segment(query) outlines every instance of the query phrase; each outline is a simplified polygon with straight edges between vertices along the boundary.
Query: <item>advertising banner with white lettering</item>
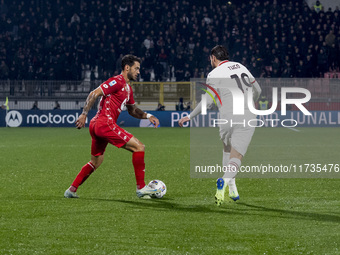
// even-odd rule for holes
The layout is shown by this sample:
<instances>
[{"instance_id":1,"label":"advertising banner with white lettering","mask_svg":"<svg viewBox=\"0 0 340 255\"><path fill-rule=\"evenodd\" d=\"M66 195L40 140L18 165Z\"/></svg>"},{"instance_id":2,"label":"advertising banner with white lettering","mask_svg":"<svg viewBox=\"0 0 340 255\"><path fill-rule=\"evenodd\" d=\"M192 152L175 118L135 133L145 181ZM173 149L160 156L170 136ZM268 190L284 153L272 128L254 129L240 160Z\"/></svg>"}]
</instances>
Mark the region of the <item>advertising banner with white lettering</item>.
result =
<instances>
[{"instance_id":1,"label":"advertising banner with white lettering","mask_svg":"<svg viewBox=\"0 0 340 255\"><path fill-rule=\"evenodd\" d=\"M70 127L75 127L75 122L81 113L81 111L71 110L11 110L7 112L3 110L0 110L0 127ZM161 126L171 127L179 125L177 123L181 116L186 116L188 112L163 112L152 111L148 112L158 117L161 122ZM149 120L145 119L141 120L130 116L127 111L123 111L120 115L117 121L118 124L123 127L153 127ZM87 121L87 127L89 122L95 115L97 111L92 109L89 113Z\"/></svg>"},{"instance_id":2,"label":"advertising banner with white lettering","mask_svg":"<svg viewBox=\"0 0 340 255\"><path fill-rule=\"evenodd\" d=\"M81 111L69 110L11 110L6 113L3 109L0 113L0 127L75 127L74 123L81 113ZM310 111L312 114L307 116L298 111L288 111L285 116L281 115L279 110L267 116L259 116L252 120L247 120L247 123L233 123L238 124L250 125L258 127L340 127L340 111ZM178 121L183 117L187 116L190 113L183 111L149 111L159 119L161 127L178 127ZM218 112L213 111L205 115L200 115L192 119L191 123L191 127L214 127L229 121L220 117ZM142 120L136 119L130 116L127 111L123 111L118 119L117 123L123 127L152 127L152 124L147 120ZM97 111L93 110L89 112L87 126L90 119L95 116ZM185 123L185 126L189 126L190 123Z\"/></svg>"}]
</instances>

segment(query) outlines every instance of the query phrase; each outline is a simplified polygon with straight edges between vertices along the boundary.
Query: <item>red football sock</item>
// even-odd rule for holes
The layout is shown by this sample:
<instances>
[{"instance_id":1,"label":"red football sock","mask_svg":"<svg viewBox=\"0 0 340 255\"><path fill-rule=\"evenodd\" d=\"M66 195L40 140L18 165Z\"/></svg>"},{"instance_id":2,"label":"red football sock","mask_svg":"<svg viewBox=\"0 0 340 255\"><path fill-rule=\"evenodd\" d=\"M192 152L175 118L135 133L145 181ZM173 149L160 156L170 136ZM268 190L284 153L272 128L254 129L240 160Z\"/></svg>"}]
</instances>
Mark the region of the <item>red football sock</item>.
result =
<instances>
[{"instance_id":1,"label":"red football sock","mask_svg":"<svg viewBox=\"0 0 340 255\"><path fill-rule=\"evenodd\" d=\"M137 189L140 189L144 187L145 185L144 179L145 175L145 165L144 158L145 152L143 151L137 151L139 152L134 152L132 155L132 161L134 168L137 186Z\"/></svg>"},{"instance_id":2,"label":"red football sock","mask_svg":"<svg viewBox=\"0 0 340 255\"><path fill-rule=\"evenodd\" d=\"M85 165L84 165L73 182L71 187L71 191L75 192L80 185L85 182L86 179L92 174L95 169L94 165L90 162L89 162Z\"/></svg>"}]
</instances>

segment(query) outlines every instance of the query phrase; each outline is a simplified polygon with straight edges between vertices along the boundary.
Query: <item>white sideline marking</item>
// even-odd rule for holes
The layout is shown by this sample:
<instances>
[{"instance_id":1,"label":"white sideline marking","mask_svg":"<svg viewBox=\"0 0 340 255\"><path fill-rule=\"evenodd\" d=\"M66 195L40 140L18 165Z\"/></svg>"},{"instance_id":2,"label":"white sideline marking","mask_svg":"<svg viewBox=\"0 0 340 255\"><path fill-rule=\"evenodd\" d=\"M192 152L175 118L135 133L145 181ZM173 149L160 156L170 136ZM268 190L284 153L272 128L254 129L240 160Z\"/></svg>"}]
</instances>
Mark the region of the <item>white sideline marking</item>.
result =
<instances>
[{"instance_id":1,"label":"white sideline marking","mask_svg":"<svg viewBox=\"0 0 340 255\"><path fill-rule=\"evenodd\" d=\"M300 132L300 130L294 128L288 127L288 129L290 129L296 132Z\"/></svg>"}]
</instances>

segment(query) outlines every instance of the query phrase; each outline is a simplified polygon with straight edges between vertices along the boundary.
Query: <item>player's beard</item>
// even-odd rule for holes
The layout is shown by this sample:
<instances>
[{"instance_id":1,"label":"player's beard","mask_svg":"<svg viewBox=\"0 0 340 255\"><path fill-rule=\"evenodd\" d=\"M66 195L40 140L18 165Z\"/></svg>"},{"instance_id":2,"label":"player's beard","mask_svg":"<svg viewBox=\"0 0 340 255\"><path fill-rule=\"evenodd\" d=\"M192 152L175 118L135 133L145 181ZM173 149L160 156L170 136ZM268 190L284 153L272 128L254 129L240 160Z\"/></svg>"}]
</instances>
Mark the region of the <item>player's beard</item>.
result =
<instances>
[{"instance_id":1,"label":"player's beard","mask_svg":"<svg viewBox=\"0 0 340 255\"><path fill-rule=\"evenodd\" d=\"M212 69L216 68L216 66L212 60L211 59L211 63Z\"/></svg>"},{"instance_id":2,"label":"player's beard","mask_svg":"<svg viewBox=\"0 0 340 255\"><path fill-rule=\"evenodd\" d=\"M135 79L132 73L133 72L128 72L127 76L129 80L136 81L136 77Z\"/></svg>"}]
</instances>

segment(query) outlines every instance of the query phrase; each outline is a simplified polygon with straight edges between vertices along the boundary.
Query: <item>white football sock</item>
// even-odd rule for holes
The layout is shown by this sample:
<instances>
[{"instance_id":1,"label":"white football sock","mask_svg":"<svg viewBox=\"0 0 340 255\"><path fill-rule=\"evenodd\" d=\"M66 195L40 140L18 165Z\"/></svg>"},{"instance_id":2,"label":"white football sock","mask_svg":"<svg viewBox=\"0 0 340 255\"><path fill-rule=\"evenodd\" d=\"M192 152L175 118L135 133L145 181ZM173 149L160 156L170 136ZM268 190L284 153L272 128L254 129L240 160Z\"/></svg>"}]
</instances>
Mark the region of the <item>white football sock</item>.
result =
<instances>
[{"instance_id":1,"label":"white football sock","mask_svg":"<svg viewBox=\"0 0 340 255\"><path fill-rule=\"evenodd\" d=\"M231 158L228 163L227 168L227 170L224 174L223 178L228 184L231 180L231 179L235 178L236 175L241 164L241 161L237 158ZM228 171L228 169L232 170L233 171Z\"/></svg>"},{"instance_id":2,"label":"white football sock","mask_svg":"<svg viewBox=\"0 0 340 255\"><path fill-rule=\"evenodd\" d=\"M229 182L228 183L229 186L235 186L236 185L235 180L235 178L231 178Z\"/></svg>"},{"instance_id":3,"label":"white football sock","mask_svg":"<svg viewBox=\"0 0 340 255\"><path fill-rule=\"evenodd\" d=\"M227 168L230 158L230 153L226 152L223 149L223 165L224 169L228 169ZM230 178L223 178L226 185L227 184L228 184L230 180Z\"/></svg>"}]
</instances>

